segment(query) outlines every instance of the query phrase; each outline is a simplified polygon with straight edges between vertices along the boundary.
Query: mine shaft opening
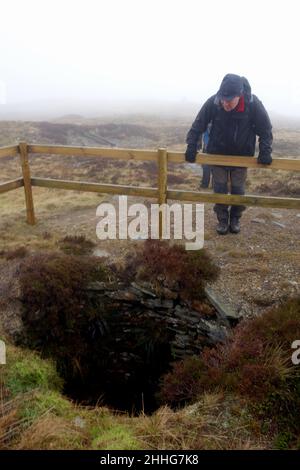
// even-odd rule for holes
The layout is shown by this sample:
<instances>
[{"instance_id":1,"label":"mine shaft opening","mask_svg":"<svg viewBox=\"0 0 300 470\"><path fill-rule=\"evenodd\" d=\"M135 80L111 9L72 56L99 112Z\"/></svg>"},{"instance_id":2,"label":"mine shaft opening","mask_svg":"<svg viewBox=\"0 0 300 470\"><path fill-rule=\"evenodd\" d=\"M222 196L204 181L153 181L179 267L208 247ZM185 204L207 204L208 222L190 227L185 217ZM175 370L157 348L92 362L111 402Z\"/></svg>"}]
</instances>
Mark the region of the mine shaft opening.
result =
<instances>
[{"instance_id":1,"label":"mine shaft opening","mask_svg":"<svg viewBox=\"0 0 300 470\"><path fill-rule=\"evenodd\" d=\"M142 412L150 414L163 405L159 396L163 376L172 369L174 363L188 356L197 355L206 347L210 347L227 337L227 328L215 315L212 307L205 301L197 306L202 312L191 309L178 300L156 298L149 299L146 294L137 301L132 295L132 291L111 291L112 297L103 302L102 296L92 296L89 300L89 311L78 311L78 315L67 318L65 310L52 319L50 314L42 321L37 315L32 318L27 316L27 332L26 345L41 351L43 356L52 358L56 364L57 371L64 383L63 393L78 404L89 406L102 406L136 415Z\"/></svg>"},{"instance_id":2,"label":"mine shaft opening","mask_svg":"<svg viewBox=\"0 0 300 470\"><path fill-rule=\"evenodd\" d=\"M171 368L171 364L174 360L168 336L165 332L157 332L158 324L148 324L143 327L124 332L123 336L116 341L112 338L106 345L91 344L88 356L84 358L84 362L80 364L74 364L71 358L57 361L58 372L64 380L64 395L81 405L96 406L106 406L112 409L126 412L135 415L141 412L148 414L156 410L159 406L159 401L157 397L161 376Z\"/></svg>"},{"instance_id":3,"label":"mine shaft opening","mask_svg":"<svg viewBox=\"0 0 300 470\"><path fill-rule=\"evenodd\" d=\"M227 321L220 317L206 296L204 289L205 281L215 279L217 271L205 251L192 256L179 246L171 247L161 242L157 245L148 244L138 259L133 258L132 267L128 261L123 268L109 266L93 257L80 257L72 255L38 253L26 258L20 269L20 282L22 297L22 328L20 343L41 353L42 357L54 360L59 374L64 379L64 394L81 404L105 406L122 411L150 413L162 404L158 397L161 379L172 367L173 363L187 356L198 354L206 347L212 346L226 338L228 331ZM146 272L151 280L142 279ZM163 266L164 274L159 271Z\"/></svg>"}]
</instances>

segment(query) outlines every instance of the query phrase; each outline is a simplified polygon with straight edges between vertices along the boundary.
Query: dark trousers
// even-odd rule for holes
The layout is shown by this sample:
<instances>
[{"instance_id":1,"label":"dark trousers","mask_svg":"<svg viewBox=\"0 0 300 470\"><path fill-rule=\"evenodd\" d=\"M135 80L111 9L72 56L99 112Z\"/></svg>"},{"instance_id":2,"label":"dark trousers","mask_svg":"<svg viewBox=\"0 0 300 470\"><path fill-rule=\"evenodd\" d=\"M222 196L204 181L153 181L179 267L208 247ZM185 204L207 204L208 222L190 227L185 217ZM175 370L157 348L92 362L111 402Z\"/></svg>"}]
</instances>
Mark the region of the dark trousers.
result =
<instances>
[{"instance_id":1,"label":"dark trousers","mask_svg":"<svg viewBox=\"0 0 300 470\"><path fill-rule=\"evenodd\" d=\"M203 164L202 166L203 172L201 185L204 187L209 187L211 177L211 173L212 167L211 165Z\"/></svg>"},{"instance_id":2,"label":"dark trousers","mask_svg":"<svg viewBox=\"0 0 300 470\"><path fill-rule=\"evenodd\" d=\"M213 182L213 189L215 193L225 194L229 193L239 195L245 195L245 185L247 173L247 168L239 167L212 166ZM218 221L228 221L229 214L231 218L240 218L243 211L247 208L243 205L232 205L229 212L229 205L221 204L215 204L214 209L217 215Z\"/></svg>"}]
</instances>

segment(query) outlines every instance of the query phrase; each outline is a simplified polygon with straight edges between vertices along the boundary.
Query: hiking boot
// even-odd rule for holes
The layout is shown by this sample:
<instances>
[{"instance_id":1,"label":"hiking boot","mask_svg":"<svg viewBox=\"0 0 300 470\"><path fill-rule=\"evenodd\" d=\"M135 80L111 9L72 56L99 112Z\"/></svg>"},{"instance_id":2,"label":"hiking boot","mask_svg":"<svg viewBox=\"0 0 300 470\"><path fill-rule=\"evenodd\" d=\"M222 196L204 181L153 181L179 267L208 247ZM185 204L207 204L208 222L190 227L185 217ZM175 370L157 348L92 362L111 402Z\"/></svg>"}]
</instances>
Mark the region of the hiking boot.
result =
<instances>
[{"instance_id":1,"label":"hiking boot","mask_svg":"<svg viewBox=\"0 0 300 470\"><path fill-rule=\"evenodd\" d=\"M227 221L220 221L217 226L216 229L217 233L221 235L224 235L228 233L229 226Z\"/></svg>"},{"instance_id":2,"label":"hiking boot","mask_svg":"<svg viewBox=\"0 0 300 470\"><path fill-rule=\"evenodd\" d=\"M240 222L238 218L232 218L230 221L230 232L236 234L240 232Z\"/></svg>"}]
</instances>

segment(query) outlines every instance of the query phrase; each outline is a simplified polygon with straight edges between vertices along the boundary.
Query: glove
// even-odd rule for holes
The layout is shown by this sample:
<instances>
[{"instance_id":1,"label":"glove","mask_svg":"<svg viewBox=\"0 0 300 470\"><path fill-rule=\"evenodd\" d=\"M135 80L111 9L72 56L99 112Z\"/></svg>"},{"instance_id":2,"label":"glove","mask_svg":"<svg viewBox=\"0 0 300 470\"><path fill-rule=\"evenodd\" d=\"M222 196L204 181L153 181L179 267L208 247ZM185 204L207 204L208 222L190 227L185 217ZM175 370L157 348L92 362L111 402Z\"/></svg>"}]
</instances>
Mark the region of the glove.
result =
<instances>
[{"instance_id":1,"label":"glove","mask_svg":"<svg viewBox=\"0 0 300 470\"><path fill-rule=\"evenodd\" d=\"M272 156L270 155L259 155L257 159L257 163L269 165L272 163Z\"/></svg>"},{"instance_id":2,"label":"glove","mask_svg":"<svg viewBox=\"0 0 300 470\"><path fill-rule=\"evenodd\" d=\"M196 158L197 150L195 146L188 145L185 154L185 161L192 163L195 162Z\"/></svg>"}]
</instances>

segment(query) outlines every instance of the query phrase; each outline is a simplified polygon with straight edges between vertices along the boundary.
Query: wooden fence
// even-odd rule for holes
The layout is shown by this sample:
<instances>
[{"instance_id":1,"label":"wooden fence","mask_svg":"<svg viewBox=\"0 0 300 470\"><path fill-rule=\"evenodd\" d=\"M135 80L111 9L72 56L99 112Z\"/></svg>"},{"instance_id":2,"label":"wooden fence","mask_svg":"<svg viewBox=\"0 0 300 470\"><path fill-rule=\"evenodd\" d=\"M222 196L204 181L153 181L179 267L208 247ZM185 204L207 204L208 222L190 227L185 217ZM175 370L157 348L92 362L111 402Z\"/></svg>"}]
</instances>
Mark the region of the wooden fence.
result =
<instances>
[{"instance_id":1,"label":"wooden fence","mask_svg":"<svg viewBox=\"0 0 300 470\"><path fill-rule=\"evenodd\" d=\"M159 204L167 203L168 199L183 201L218 203L278 208L296 209L300 210L300 198L274 197L250 195L228 195L196 191L172 190L168 189L167 182L168 173L167 168L168 162L183 164L185 160L184 153L169 151L165 148L160 148L156 150L123 149L111 148L65 146L30 144L21 141L18 145L0 148L0 157L20 155L20 160L23 177L0 184L0 194L24 186L27 220L28 224L36 224L35 219L32 186L113 194L139 196L156 199ZM74 156L88 156L114 158L123 160L148 161L156 161L158 166L158 174L157 187L141 187L111 184L81 182L48 178L38 178L31 175L28 154L54 154ZM259 168L264 168L270 171L276 169L292 171L300 171L300 159L284 158L274 158L271 165L258 164L256 158L252 157L198 154L195 162L200 164L223 165L236 167ZM162 234L162 219L160 218L159 229Z\"/></svg>"}]
</instances>

